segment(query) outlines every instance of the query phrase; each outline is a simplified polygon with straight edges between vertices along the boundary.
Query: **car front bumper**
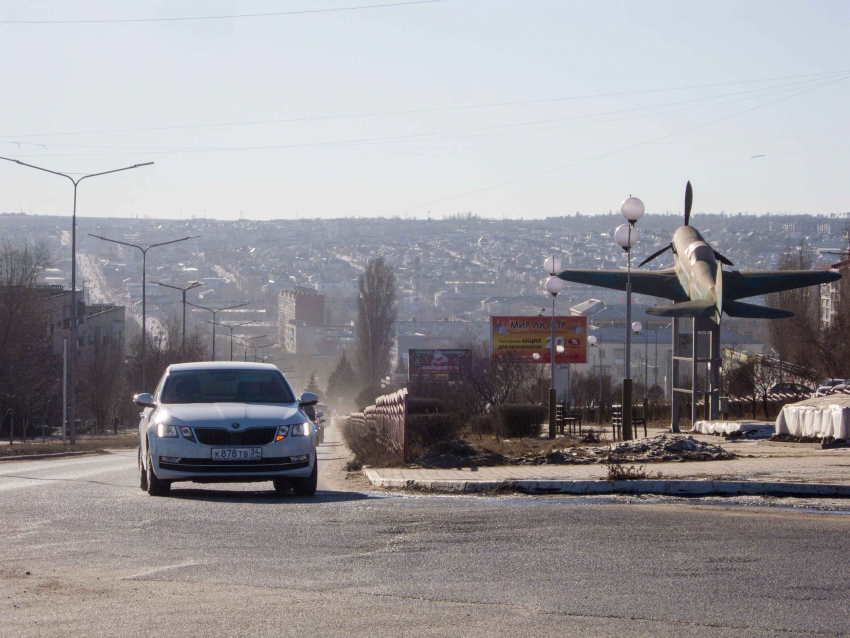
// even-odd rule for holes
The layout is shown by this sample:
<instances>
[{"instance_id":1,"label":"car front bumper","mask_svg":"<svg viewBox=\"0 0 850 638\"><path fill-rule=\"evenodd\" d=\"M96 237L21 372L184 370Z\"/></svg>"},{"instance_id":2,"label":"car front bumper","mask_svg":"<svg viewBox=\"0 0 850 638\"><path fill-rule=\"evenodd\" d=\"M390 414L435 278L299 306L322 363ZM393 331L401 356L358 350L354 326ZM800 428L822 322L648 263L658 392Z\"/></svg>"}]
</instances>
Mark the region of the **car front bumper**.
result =
<instances>
[{"instance_id":1,"label":"car front bumper","mask_svg":"<svg viewBox=\"0 0 850 638\"><path fill-rule=\"evenodd\" d=\"M152 437L151 442L151 457L156 475L160 480L175 481L193 481L214 482L271 480L275 478L297 478L310 476L316 457L315 448L311 437L299 437L265 445L247 446L221 446L230 447L261 448L263 458L252 460L212 460L212 446L203 445L180 438L164 438Z\"/></svg>"}]
</instances>

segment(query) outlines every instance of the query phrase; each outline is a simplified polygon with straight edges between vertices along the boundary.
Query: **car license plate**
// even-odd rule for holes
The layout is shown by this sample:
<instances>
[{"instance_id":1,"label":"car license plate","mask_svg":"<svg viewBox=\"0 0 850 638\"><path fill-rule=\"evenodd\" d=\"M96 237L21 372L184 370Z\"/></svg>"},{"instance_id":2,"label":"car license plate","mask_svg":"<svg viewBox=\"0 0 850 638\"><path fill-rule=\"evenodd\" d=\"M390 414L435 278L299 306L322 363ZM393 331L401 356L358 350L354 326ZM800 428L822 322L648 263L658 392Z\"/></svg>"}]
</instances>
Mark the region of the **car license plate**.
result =
<instances>
[{"instance_id":1,"label":"car license plate","mask_svg":"<svg viewBox=\"0 0 850 638\"><path fill-rule=\"evenodd\" d=\"M253 448L215 448L211 450L212 460L222 461L237 460L258 460L262 458L262 449L258 447Z\"/></svg>"}]
</instances>

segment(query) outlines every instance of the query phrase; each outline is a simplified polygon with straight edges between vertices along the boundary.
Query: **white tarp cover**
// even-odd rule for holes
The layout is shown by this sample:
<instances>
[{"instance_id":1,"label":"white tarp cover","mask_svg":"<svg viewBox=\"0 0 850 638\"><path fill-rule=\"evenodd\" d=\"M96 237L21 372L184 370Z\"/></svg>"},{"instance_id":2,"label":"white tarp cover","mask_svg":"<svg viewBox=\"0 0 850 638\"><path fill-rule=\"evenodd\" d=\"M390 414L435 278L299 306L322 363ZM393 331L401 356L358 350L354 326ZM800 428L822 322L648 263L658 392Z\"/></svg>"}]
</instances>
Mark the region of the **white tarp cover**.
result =
<instances>
[{"instance_id":1,"label":"white tarp cover","mask_svg":"<svg viewBox=\"0 0 850 638\"><path fill-rule=\"evenodd\" d=\"M690 432L695 433L729 436L734 433L742 433L754 430L764 431L768 431L772 432L775 425L771 422L753 420L731 421L722 420L713 421L702 421L697 421Z\"/></svg>"},{"instance_id":2,"label":"white tarp cover","mask_svg":"<svg viewBox=\"0 0 850 638\"><path fill-rule=\"evenodd\" d=\"M837 394L807 399L797 403L785 405L777 418L776 425L776 434L788 434L799 437L814 437L819 438L832 437L836 439L850 439L850 395Z\"/></svg>"}]
</instances>

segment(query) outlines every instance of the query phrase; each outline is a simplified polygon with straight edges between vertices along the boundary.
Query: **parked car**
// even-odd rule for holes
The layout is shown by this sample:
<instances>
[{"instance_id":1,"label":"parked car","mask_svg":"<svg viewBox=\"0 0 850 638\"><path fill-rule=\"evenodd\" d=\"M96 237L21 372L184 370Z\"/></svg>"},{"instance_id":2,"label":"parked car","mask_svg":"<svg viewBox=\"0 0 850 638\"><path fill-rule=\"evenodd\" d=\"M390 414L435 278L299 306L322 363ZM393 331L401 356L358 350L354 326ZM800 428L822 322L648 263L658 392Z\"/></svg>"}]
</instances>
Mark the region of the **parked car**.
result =
<instances>
[{"instance_id":1,"label":"parked car","mask_svg":"<svg viewBox=\"0 0 850 638\"><path fill-rule=\"evenodd\" d=\"M305 406L304 411L315 427L317 434L317 445L323 443L324 437L324 423L323 412L318 409L319 403L315 406Z\"/></svg>"},{"instance_id":2,"label":"parked car","mask_svg":"<svg viewBox=\"0 0 850 638\"><path fill-rule=\"evenodd\" d=\"M836 386L841 385L845 385L845 379L829 379L822 383L817 389L815 396L823 396L831 393Z\"/></svg>"},{"instance_id":3,"label":"parked car","mask_svg":"<svg viewBox=\"0 0 850 638\"><path fill-rule=\"evenodd\" d=\"M219 482L272 481L276 491L282 492L291 488L298 496L312 496L317 486L316 430L303 410L318 403L318 395L305 392L297 400L290 385L278 368L270 364L230 362L173 364L166 369L153 394L136 394L133 401L145 410L140 414L138 463L141 488L155 497L168 494L173 483L178 481Z\"/></svg>"},{"instance_id":4,"label":"parked car","mask_svg":"<svg viewBox=\"0 0 850 638\"><path fill-rule=\"evenodd\" d=\"M809 397L814 391L813 389L798 383L783 382L774 384L769 390L769 394L774 395L778 395L798 397L803 396Z\"/></svg>"}]
</instances>

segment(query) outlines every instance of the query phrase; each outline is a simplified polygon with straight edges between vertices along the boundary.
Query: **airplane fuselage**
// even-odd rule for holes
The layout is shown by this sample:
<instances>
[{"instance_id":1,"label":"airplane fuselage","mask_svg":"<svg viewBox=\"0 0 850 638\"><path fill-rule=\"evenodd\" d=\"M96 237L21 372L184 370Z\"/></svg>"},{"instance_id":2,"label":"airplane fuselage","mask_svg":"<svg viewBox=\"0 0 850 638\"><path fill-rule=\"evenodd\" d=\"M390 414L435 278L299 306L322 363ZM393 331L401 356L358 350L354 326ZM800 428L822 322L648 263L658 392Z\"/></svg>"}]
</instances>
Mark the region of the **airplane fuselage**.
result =
<instances>
[{"instance_id":1,"label":"airplane fuselage","mask_svg":"<svg viewBox=\"0 0 850 638\"><path fill-rule=\"evenodd\" d=\"M674 255L674 266L680 283L690 299L695 301L705 299L717 302L719 296L717 276L718 272L718 264L714 251L697 230L690 226L682 226L676 230L673 237Z\"/></svg>"}]
</instances>

